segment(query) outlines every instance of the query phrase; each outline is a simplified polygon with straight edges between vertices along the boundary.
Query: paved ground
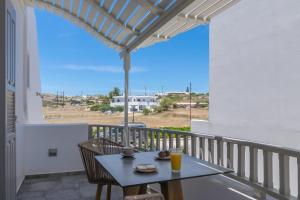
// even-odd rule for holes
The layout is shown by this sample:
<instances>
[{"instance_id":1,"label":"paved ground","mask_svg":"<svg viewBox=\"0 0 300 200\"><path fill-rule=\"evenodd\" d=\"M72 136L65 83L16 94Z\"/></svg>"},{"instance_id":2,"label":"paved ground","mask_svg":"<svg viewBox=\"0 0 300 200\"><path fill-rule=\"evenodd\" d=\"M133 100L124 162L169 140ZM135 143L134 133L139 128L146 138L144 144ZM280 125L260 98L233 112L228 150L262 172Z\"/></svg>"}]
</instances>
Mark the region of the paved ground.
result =
<instances>
[{"instance_id":1,"label":"paved ground","mask_svg":"<svg viewBox=\"0 0 300 200\"><path fill-rule=\"evenodd\" d=\"M18 193L18 200L94 200L95 196L96 186L89 184L84 174L73 175L49 175L41 177L27 178L24 181ZM261 193L249 187L227 178L223 176L215 176L213 177L206 177L183 180L182 183L185 200L246 200L265 199L272 200L274 199ZM112 196L112 200L122 200L122 190L118 187L113 187ZM106 187L104 189L101 200L105 199L105 195ZM158 185L152 185L153 188L159 189Z\"/></svg>"}]
</instances>

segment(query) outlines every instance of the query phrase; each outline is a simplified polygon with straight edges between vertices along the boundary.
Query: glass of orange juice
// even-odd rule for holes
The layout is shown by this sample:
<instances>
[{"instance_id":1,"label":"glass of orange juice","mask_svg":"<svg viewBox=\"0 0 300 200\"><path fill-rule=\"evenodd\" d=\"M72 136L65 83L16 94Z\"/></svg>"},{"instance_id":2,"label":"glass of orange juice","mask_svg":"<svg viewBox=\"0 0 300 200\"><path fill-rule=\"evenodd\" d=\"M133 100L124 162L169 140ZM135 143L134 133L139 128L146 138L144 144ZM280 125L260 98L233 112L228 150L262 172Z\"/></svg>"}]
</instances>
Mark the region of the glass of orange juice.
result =
<instances>
[{"instance_id":1,"label":"glass of orange juice","mask_svg":"<svg viewBox=\"0 0 300 200\"><path fill-rule=\"evenodd\" d=\"M182 159L182 150L179 148L174 148L176 149L172 149L170 150L171 164L172 172L176 173L180 172Z\"/></svg>"}]
</instances>

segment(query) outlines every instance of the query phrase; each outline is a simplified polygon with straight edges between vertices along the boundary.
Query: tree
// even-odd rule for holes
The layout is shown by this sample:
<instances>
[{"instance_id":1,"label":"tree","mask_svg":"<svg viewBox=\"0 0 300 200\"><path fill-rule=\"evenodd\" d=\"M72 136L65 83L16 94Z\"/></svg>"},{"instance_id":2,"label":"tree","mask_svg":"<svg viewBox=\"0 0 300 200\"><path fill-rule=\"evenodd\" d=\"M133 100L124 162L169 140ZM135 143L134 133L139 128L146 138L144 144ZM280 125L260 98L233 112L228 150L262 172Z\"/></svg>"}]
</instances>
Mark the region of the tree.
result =
<instances>
[{"instance_id":1,"label":"tree","mask_svg":"<svg viewBox=\"0 0 300 200\"><path fill-rule=\"evenodd\" d=\"M162 98L160 102L160 106L163 111L167 111L170 107L170 106L174 104L173 103L172 99L168 98L169 97L165 97L163 98Z\"/></svg>"},{"instance_id":2,"label":"tree","mask_svg":"<svg viewBox=\"0 0 300 200\"><path fill-rule=\"evenodd\" d=\"M149 110L151 109L145 108L143 110L143 114L145 115L149 115L151 111Z\"/></svg>"},{"instance_id":3,"label":"tree","mask_svg":"<svg viewBox=\"0 0 300 200\"><path fill-rule=\"evenodd\" d=\"M189 93L190 92L189 87L187 85L186 92Z\"/></svg>"},{"instance_id":4,"label":"tree","mask_svg":"<svg viewBox=\"0 0 300 200\"><path fill-rule=\"evenodd\" d=\"M118 87L114 87L112 91L110 91L108 97L109 95L109 99L111 99L115 96L120 96L121 94L121 92L119 88Z\"/></svg>"}]
</instances>

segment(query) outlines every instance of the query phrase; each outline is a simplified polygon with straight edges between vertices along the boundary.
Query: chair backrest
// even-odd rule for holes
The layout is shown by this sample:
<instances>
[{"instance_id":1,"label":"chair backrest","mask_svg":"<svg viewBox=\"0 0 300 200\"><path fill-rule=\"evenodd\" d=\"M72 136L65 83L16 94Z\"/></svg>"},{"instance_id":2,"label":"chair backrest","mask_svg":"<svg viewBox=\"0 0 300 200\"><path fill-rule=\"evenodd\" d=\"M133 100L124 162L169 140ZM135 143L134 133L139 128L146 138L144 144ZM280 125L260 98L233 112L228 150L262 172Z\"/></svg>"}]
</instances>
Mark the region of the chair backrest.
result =
<instances>
[{"instance_id":1,"label":"chair backrest","mask_svg":"<svg viewBox=\"0 0 300 200\"><path fill-rule=\"evenodd\" d=\"M109 173L107 173L105 169L99 164L95 161L95 156L100 155L102 155L117 154L122 152L122 145L119 144L106 139L101 138L97 138L84 142L83 142L78 145L80 150L81 156L86 172L88 180L90 183L94 183L96 184L100 182L104 184L114 184L115 182L114 180Z\"/></svg>"},{"instance_id":2,"label":"chair backrest","mask_svg":"<svg viewBox=\"0 0 300 200\"><path fill-rule=\"evenodd\" d=\"M147 194L141 195L127 196L123 199L125 200L164 200L164 196L160 193L155 193L153 194Z\"/></svg>"}]
</instances>

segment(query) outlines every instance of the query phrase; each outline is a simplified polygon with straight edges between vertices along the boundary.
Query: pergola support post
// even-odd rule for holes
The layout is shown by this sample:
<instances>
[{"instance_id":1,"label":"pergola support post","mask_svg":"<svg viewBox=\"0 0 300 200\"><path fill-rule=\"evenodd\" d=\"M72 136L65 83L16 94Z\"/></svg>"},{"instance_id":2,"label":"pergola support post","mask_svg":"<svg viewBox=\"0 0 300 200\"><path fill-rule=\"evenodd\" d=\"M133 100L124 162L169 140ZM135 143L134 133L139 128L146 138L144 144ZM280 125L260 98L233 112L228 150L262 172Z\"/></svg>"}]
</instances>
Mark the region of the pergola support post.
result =
<instances>
[{"instance_id":1,"label":"pergola support post","mask_svg":"<svg viewBox=\"0 0 300 200\"><path fill-rule=\"evenodd\" d=\"M126 138L123 138L124 144L125 146L129 146L129 135L128 118L128 100L129 82L129 72L131 67L130 52L129 52L125 50L125 51L122 52L122 56L124 64L125 79L124 88L124 125L124 137Z\"/></svg>"}]
</instances>

